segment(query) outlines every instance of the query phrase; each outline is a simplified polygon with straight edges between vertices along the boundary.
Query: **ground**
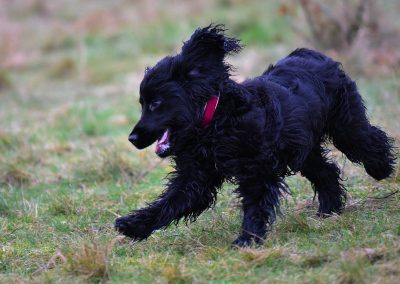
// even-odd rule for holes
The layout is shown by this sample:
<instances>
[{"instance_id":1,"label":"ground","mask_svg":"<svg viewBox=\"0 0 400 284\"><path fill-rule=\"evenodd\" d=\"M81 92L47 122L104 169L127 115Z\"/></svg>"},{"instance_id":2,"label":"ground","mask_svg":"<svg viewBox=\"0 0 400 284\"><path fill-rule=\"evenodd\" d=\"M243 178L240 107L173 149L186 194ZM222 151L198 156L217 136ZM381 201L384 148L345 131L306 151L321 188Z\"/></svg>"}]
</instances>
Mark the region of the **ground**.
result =
<instances>
[{"instance_id":1,"label":"ground","mask_svg":"<svg viewBox=\"0 0 400 284\"><path fill-rule=\"evenodd\" d=\"M331 146L332 155L340 164L348 194L347 205L344 214L321 220L315 216L317 206L310 183L298 175L287 179L292 193L282 200L282 212L263 246L246 249L232 249L231 244L240 230L241 214L232 186L228 184L221 190L216 208L206 211L196 223L172 226L166 230L157 232L144 242L133 244L127 239L117 235L113 228L114 219L144 205L162 192L165 176L171 169L168 161L160 161L151 148L139 152L128 143L127 136L139 116L138 88L145 66L153 64L163 55L175 52L196 26L218 21L232 27L230 33L242 38L246 47L240 55L228 60L237 67L234 76L237 80L256 75L301 43L293 32L290 19L279 13L283 8L274 3L266 5L261 0L249 5L244 1L196 2L190 5L139 1L134 5L124 1L93 3L89 1L77 7L77 1L64 2L44 1L17 1L3 7L1 33L9 40L2 46L0 76L0 283L67 283L90 282L129 283L205 283L355 283L400 283L400 192L400 175L398 166L395 174L385 181L377 182L370 178L360 166L353 165ZM395 138L397 147L400 141L400 74L391 68L382 73L356 72L350 60L342 63L355 79L366 102L371 122L380 126ZM180 17L184 19L178 24L173 20Z\"/></svg>"}]
</instances>

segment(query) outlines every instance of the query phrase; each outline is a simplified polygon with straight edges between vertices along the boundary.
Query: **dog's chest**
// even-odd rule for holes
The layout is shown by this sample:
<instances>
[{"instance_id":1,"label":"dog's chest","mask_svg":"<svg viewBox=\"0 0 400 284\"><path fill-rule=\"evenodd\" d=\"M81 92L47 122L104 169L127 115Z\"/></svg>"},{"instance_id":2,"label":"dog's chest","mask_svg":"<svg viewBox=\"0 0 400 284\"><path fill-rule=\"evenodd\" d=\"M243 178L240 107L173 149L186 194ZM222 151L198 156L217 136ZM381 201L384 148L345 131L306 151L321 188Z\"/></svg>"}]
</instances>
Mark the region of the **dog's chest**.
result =
<instances>
[{"instance_id":1,"label":"dog's chest","mask_svg":"<svg viewBox=\"0 0 400 284\"><path fill-rule=\"evenodd\" d=\"M246 137L226 135L225 136L217 138L215 142L212 146L212 150L209 157L212 157L215 169L226 178L232 178L244 175L248 175L249 173L257 171L257 168L261 161L265 159L262 154L261 148L261 144L259 140L256 142Z\"/></svg>"}]
</instances>

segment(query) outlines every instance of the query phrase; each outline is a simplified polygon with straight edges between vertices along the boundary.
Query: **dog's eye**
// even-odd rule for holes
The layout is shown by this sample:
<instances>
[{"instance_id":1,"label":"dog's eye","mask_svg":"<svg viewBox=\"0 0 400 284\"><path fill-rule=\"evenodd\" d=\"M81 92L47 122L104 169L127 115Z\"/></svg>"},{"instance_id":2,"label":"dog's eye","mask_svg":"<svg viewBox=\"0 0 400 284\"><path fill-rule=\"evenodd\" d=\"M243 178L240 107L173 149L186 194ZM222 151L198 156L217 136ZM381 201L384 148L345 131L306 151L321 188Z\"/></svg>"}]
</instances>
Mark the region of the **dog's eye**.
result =
<instances>
[{"instance_id":1,"label":"dog's eye","mask_svg":"<svg viewBox=\"0 0 400 284\"><path fill-rule=\"evenodd\" d=\"M149 108L150 111L153 111L161 105L161 101L152 101L154 102L150 103Z\"/></svg>"}]
</instances>

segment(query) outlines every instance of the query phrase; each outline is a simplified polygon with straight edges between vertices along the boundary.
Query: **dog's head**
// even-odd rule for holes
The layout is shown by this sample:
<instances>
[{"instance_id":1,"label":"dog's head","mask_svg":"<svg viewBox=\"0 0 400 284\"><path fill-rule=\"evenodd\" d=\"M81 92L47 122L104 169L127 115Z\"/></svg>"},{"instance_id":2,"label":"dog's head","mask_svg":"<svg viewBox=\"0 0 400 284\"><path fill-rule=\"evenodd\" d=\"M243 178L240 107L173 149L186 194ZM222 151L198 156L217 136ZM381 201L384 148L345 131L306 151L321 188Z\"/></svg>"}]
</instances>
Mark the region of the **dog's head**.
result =
<instances>
[{"instance_id":1,"label":"dog's head","mask_svg":"<svg viewBox=\"0 0 400 284\"><path fill-rule=\"evenodd\" d=\"M199 126L205 104L210 97L218 94L222 83L229 78L230 66L224 62L225 55L237 52L241 49L238 40L224 36L224 27L220 25L212 25L196 30L189 40L185 42L180 53L174 56L168 56L159 61L154 67L147 69L140 86L140 103L142 107L141 117L129 136L129 141L139 149L147 147L157 141L156 150L157 156L164 157L173 154L173 141L179 138L179 133L189 128Z\"/></svg>"}]
</instances>

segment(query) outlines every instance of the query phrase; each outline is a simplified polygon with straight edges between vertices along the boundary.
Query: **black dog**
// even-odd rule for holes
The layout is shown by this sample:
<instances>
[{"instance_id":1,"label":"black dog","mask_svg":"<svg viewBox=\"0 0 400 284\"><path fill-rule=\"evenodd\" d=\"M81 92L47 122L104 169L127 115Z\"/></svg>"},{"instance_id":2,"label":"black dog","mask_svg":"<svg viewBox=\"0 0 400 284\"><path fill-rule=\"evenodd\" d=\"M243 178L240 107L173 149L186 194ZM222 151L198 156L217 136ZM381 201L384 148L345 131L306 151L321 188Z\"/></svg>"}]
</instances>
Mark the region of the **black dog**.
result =
<instances>
[{"instance_id":1,"label":"black dog","mask_svg":"<svg viewBox=\"0 0 400 284\"><path fill-rule=\"evenodd\" d=\"M244 213L241 235L234 241L234 245L243 246L264 240L269 225L273 222L279 209L279 198L287 189L283 179L288 175L300 171L312 184L318 196L319 204L318 214L323 216L341 212L345 203L345 189L340 182L339 168L326 157L327 152L322 145L329 140L354 163L362 164L369 175L378 180L388 177L394 169L395 159L392 140L383 131L369 123L363 102L355 84L341 68L340 64L320 53L306 49L297 49L274 66L270 66L261 76L239 83L230 79L231 66L224 62L225 55L239 52L241 48L237 39L226 37L222 25L213 25L197 30L183 46L181 53L164 58L153 67L147 70L140 87L140 101L143 115L128 138L139 150L157 141L156 154L162 158L171 156L176 169L170 176L166 191L156 200L147 206L117 220L115 226L119 232L136 240L146 239L151 233L181 219L192 221L215 203L218 190L225 180L238 185L237 192L241 199Z\"/></svg>"}]
</instances>

